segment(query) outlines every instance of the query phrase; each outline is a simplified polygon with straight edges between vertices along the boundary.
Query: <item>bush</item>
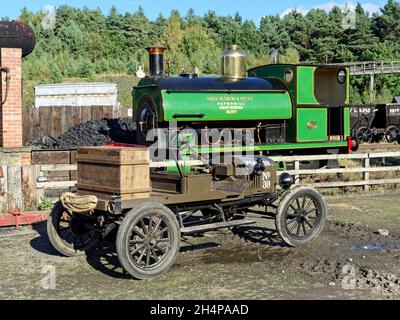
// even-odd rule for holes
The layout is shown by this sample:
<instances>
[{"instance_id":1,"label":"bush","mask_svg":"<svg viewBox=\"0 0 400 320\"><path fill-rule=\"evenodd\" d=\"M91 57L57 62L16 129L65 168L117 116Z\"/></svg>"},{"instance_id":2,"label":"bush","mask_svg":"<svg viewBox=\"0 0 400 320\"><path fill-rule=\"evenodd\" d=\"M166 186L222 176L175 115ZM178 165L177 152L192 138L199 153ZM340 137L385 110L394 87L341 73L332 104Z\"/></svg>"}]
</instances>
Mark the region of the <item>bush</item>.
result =
<instances>
[{"instance_id":1,"label":"bush","mask_svg":"<svg viewBox=\"0 0 400 320\"><path fill-rule=\"evenodd\" d=\"M110 69L109 64L107 59L103 58L101 58L95 62L95 72L98 74L106 73L111 70Z\"/></svg>"},{"instance_id":2,"label":"bush","mask_svg":"<svg viewBox=\"0 0 400 320\"><path fill-rule=\"evenodd\" d=\"M76 76L78 76L88 78L92 78L94 74L94 70L92 62L87 58L83 58L78 65Z\"/></svg>"},{"instance_id":3,"label":"bush","mask_svg":"<svg viewBox=\"0 0 400 320\"><path fill-rule=\"evenodd\" d=\"M63 80L63 76L61 71L57 63L53 62L52 62L50 66L51 78L53 83L61 83Z\"/></svg>"}]
</instances>

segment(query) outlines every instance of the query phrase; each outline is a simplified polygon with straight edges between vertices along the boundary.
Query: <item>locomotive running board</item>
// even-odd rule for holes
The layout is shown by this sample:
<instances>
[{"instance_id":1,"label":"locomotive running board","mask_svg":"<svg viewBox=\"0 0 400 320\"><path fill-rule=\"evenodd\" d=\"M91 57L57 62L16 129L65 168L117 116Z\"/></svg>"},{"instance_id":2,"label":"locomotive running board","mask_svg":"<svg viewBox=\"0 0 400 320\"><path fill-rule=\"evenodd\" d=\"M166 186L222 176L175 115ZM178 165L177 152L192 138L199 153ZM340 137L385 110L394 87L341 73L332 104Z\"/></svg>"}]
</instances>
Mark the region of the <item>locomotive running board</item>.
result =
<instances>
[{"instance_id":1,"label":"locomotive running board","mask_svg":"<svg viewBox=\"0 0 400 320\"><path fill-rule=\"evenodd\" d=\"M190 227L182 228L180 230L182 235L183 234L189 234L198 233L215 230L226 228L233 227L248 225L254 224L256 223L255 221L247 220L236 220L234 221L222 222L204 225Z\"/></svg>"}]
</instances>

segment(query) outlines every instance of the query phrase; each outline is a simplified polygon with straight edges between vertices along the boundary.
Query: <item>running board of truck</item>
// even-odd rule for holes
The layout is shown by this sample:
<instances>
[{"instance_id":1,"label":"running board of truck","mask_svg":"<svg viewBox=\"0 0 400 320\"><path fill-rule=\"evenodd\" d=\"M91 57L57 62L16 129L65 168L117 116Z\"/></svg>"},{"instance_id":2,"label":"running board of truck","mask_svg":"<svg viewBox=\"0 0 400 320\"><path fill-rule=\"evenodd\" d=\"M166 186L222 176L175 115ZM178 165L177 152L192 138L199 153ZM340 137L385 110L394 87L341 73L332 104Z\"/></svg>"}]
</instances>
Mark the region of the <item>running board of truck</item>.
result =
<instances>
[{"instance_id":1,"label":"running board of truck","mask_svg":"<svg viewBox=\"0 0 400 320\"><path fill-rule=\"evenodd\" d=\"M180 230L182 234L190 234L215 230L226 228L233 227L248 225L255 224L255 221L247 220L236 220L232 221L222 222L216 223L203 225L190 227L182 228Z\"/></svg>"}]
</instances>

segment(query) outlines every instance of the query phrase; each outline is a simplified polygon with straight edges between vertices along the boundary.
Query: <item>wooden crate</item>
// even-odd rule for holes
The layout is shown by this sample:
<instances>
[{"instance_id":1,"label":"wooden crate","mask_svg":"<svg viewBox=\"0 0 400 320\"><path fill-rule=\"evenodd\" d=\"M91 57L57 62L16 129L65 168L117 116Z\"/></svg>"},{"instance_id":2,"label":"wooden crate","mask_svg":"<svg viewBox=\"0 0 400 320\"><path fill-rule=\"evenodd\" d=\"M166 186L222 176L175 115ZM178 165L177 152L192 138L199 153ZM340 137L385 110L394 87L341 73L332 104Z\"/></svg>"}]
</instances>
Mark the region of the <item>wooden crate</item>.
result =
<instances>
[{"instance_id":1,"label":"wooden crate","mask_svg":"<svg viewBox=\"0 0 400 320\"><path fill-rule=\"evenodd\" d=\"M78 149L76 157L78 165L78 180L77 189L79 194L92 194L103 200L109 200L116 196L124 200L147 198L150 196L150 184L149 153L147 148L113 147L90 147Z\"/></svg>"}]
</instances>

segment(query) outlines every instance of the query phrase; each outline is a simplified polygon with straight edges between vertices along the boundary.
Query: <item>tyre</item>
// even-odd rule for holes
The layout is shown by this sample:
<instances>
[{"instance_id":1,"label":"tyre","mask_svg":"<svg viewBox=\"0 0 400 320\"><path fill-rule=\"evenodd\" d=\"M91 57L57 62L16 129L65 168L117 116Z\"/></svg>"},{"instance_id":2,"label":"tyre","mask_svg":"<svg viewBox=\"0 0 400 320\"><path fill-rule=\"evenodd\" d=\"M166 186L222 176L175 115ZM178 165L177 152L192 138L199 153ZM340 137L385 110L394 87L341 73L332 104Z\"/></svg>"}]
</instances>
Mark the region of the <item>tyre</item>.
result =
<instances>
[{"instance_id":1,"label":"tyre","mask_svg":"<svg viewBox=\"0 0 400 320\"><path fill-rule=\"evenodd\" d=\"M47 233L50 241L54 248L62 255L70 257L87 254L97 246L102 239L101 235L96 225L97 221L92 219L94 218L84 215L75 215L71 214L65 209L60 201L55 204L55 205L47 221Z\"/></svg>"},{"instance_id":2,"label":"tyre","mask_svg":"<svg viewBox=\"0 0 400 320\"><path fill-rule=\"evenodd\" d=\"M288 193L281 201L278 207L275 221L277 232L287 245L294 246L305 245L317 238L323 229L326 221L327 212L325 204L320 194L314 188L308 187L301 187L290 190Z\"/></svg>"},{"instance_id":3,"label":"tyre","mask_svg":"<svg viewBox=\"0 0 400 320\"><path fill-rule=\"evenodd\" d=\"M133 277L140 280L155 278L164 274L171 268L175 261L180 248L180 230L178 222L173 212L163 205L156 203L143 203L134 208L126 215L121 224L118 231L116 244L117 254L122 267Z\"/></svg>"}]
</instances>

